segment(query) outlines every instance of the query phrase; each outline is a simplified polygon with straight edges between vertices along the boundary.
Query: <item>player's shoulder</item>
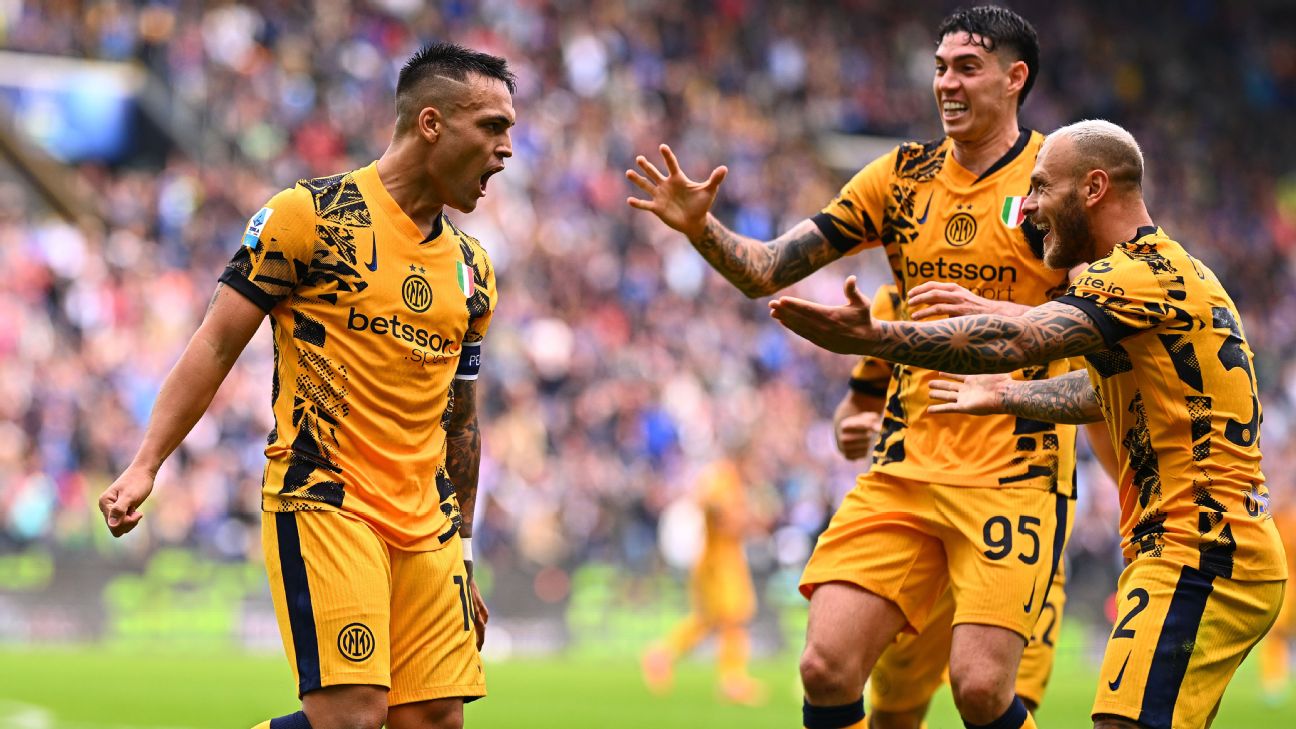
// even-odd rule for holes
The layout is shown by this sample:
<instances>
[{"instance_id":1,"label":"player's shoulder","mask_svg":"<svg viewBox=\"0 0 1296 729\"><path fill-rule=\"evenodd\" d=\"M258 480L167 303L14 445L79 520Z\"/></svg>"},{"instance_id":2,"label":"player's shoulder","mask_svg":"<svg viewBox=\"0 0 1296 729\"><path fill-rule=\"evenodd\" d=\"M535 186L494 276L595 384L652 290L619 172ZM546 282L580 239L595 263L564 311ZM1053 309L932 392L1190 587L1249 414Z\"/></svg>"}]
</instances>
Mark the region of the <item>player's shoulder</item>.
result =
<instances>
[{"instance_id":1,"label":"player's shoulder","mask_svg":"<svg viewBox=\"0 0 1296 729\"><path fill-rule=\"evenodd\" d=\"M1132 270L1145 270L1153 276L1178 273L1184 270L1196 269L1200 273L1202 269L1201 264L1189 255L1185 247L1156 226L1145 226L1131 239L1117 244L1108 258L1112 260L1113 265L1128 267Z\"/></svg>"},{"instance_id":2,"label":"player's shoulder","mask_svg":"<svg viewBox=\"0 0 1296 729\"><path fill-rule=\"evenodd\" d=\"M491 268L491 257L485 245L476 237L466 232L448 217L443 215L443 219L453 237L457 240L467 262L471 265L475 263L483 265L485 269L482 273L487 273Z\"/></svg>"},{"instance_id":3,"label":"player's shoulder","mask_svg":"<svg viewBox=\"0 0 1296 729\"><path fill-rule=\"evenodd\" d=\"M893 150L894 160L893 173L899 178L922 182L934 179L942 167L950 140L946 135L936 139L924 141L909 141L901 143Z\"/></svg>"},{"instance_id":4,"label":"player's shoulder","mask_svg":"<svg viewBox=\"0 0 1296 729\"><path fill-rule=\"evenodd\" d=\"M353 177L354 171L348 171L320 177L299 179L293 188L304 191L316 199L320 198L330 193L337 193L348 185L355 186Z\"/></svg>"},{"instance_id":5,"label":"player's shoulder","mask_svg":"<svg viewBox=\"0 0 1296 729\"><path fill-rule=\"evenodd\" d=\"M263 207L252 215L245 230L243 244L249 247L255 247L257 241L268 233L271 239L290 239L296 234L311 231L314 226L314 209L308 192L296 185L277 192L267 200Z\"/></svg>"}]
</instances>

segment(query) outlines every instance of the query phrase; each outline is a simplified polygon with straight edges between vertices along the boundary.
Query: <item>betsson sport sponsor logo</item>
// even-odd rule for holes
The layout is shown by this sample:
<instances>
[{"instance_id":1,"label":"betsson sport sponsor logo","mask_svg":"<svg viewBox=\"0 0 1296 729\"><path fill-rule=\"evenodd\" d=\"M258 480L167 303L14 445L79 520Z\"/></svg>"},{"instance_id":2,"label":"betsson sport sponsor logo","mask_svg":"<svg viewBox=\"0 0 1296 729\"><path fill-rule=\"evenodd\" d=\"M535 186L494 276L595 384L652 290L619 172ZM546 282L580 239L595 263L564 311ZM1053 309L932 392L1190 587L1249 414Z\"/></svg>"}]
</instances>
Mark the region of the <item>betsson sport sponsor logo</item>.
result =
<instances>
[{"instance_id":1,"label":"betsson sport sponsor logo","mask_svg":"<svg viewBox=\"0 0 1296 729\"><path fill-rule=\"evenodd\" d=\"M933 261L917 261L905 258L905 270L911 287L926 281L939 281L960 283L977 295L993 300L1014 301L1014 286L1018 280L1018 272L1014 265L950 261L942 256Z\"/></svg>"},{"instance_id":2,"label":"betsson sport sponsor logo","mask_svg":"<svg viewBox=\"0 0 1296 729\"><path fill-rule=\"evenodd\" d=\"M460 343L453 339L401 321L398 314L383 316L369 316L351 307L348 314L347 325L348 330L365 332L382 336L390 336L398 340L412 344L416 347L409 358L417 362L439 361L458 354L460 350Z\"/></svg>"}]
</instances>

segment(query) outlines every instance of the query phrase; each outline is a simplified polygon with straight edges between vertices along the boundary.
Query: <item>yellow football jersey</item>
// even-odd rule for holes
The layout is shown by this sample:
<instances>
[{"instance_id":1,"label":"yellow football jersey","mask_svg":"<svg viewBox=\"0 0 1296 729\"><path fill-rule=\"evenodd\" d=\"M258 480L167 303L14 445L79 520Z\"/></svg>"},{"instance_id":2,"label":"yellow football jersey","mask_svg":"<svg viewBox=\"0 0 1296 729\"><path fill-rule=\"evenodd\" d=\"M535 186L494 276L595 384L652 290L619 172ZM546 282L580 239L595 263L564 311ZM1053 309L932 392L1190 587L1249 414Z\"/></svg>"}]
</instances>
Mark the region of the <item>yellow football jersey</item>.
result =
<instances>
[{"instance_id":1,"label":"yellow football jersey","mask_svg":"<svg viewBox=\"0 0 1296 729\"><path fill-rule=\"evenodd\" d=\"M982 297L1032 306L1043 303L1065 290L1068 272L1048 269L1022 229L1021 205L1030 188L1029 179L1043 136L1023 129L1014 148L981 176L973 175L953 158L951 140L904 144L863 168L813 220L832 244L845 253L883 246L902 300L915 285L930 281L959 283ZM937 373L912 366L897 366L890 383L873 470L911 480L975 487L1005 486L1047 489L1070 495L1073 469L1058 467L1058 454L1074 451L1074 429L1012 416L927 415L928 385ZM1066 373L1066 362L1055 362L1046 367L1031 367L1014 373L1017 378L1040 379Z\"/></svg>"},{"instance_id":2,"label":"yellow football jersey","mask_svg":"<svg viewBox=\"0 0 1296 729\"><path fill-rule=\"evenodd\" d=\"M741 526L745 523L747 511L743 486L738 468L729 460L720 460L705 467L698 478L701 506L705 515L705 543L699 562L728 561L745 567L744 536Z\"/></svg>"},{"instance_id":3,"label":"yellow football jersey","mask_svg":"<svg viewBox=\"0 0 1296 729\"><path fill-rule=\"evenodd\" d=\"M905 367L882 359L866 355L860 358L852 370L849 383L852 390L866 395L884 397L894 376L904 376ZM1059 446L1056 452L1043 448L1044 453L1049 455L1045 463L1056 463L1059 493L1074 497L1075 447L1076 427L1059 423L1055 428ZM875 451L875 459L885 459L893 449L899 452L893 455L904 456L903 429L897 427L887 428L887 418L894 420L894 415L903 415L903 402L898 398L891 398L886 402L883 425ZM875 292L870 309L872 317L879 320L895 321L904 316L905 304L894 285L885 283ZM1066 361L1066 372L1086 368L1082 358L1071 358ZM1020 471L1020 463L1015 460L1005 466L1005 475Z\"/></svg>"},{"instance_id":4,"label":"yellow football jersey","mask_svg":"<svg viewBox=\"0 0 1296 729\"><path fill-rule=\"evenodd\" d=\"M276 356L272 395L275 424L265 451L268 460L263 479L263 507L266 511L341 510L363 519L391 545L408 550L438 549L454 535L461 520L453 486L445 470L445 444L453 378L473 378L496 301L494 272L484 248L443 216L427 239L384 188L374 164L348 173L301 182L275 196L251 219L241 247L220 279L270 314Z\"/></svg>"},{"instance_id":5,"label":"yellow football jersey","mask_svg":"<svg viewBox=\"0 0 1296 729\"><path fill-rule=\"evenodd\" d=\"M1059 300L1078 307L1093 319L1110 348L1087 357L1088 369L1108 421L1120 464L1121 527L1126 558L1160 557L1196 567L1205 573L1244 581L1284 579L1287 574L1280 539L1272 521L1259 444L1261 411L1250 351L1235 306L1214 274L1156 227L1140 228L1134 240L1117 245L1110 255L1093 263Z\"/></svg>"}]
</instances>

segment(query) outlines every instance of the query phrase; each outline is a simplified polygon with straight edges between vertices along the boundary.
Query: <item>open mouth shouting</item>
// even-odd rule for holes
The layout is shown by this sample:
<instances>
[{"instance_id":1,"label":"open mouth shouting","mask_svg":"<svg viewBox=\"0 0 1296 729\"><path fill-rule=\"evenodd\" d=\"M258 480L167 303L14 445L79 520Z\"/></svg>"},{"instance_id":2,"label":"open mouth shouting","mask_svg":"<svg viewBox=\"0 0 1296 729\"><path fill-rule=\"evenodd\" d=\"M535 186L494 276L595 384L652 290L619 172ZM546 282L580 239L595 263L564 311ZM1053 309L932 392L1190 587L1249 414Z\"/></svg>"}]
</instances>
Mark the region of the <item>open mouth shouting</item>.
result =
<instances>
[{"instance_id":1,"label":"open mouth shouting","mask_svg":"<svg viewBox=\"0 0 1296 729\"><path fill-rule=\"evenodd\" d=\"M479 177L479 189L482 195L484 195L486 191L488 181L491 177L504 169L504 165L500 165L489 170Z\"/></svg>"}]
</instances>

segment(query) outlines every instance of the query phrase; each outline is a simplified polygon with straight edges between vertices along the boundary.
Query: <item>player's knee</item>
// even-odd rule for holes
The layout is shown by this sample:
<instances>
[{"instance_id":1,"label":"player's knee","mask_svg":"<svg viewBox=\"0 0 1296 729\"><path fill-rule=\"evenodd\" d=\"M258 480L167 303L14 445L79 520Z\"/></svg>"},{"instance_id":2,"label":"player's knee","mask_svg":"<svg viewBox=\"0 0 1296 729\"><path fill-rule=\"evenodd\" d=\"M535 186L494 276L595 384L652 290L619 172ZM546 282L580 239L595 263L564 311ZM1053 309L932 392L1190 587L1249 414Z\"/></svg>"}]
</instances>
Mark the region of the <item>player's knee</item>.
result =
<instances>
[{"instance_id":1,"label":"player's knee","mask_svg":"<svg viewBox=\"0 0 1296 729\"><path fill-rule=\"evenodd\" d=\"M463 703L461 699L439 699L395 706L388 713L388 729L462 729L464 724Z\"/></svg>"},{"instance_id":2,"label":"player's knee","mask_svg":"<svg viewBox=\"0 0 1296 729\"><path fill-rule=\"evenodd\" d=\"M863 688L863 679L856 676L857 671L840 660L836 660L813 645L808 645L802 655L800 663L800 673L805 693L812 703L827 697L836 697L844 694L859 695Z\"/></svg>"},{"instance_id":3,"label":"player's knee","mask_svg":"<svg viewBox=\"0 0 1296 729\"><path fill-rule=\"evenodd\" d=\"M303 708L313 729L381 729L387 720L387 693L385 688L370 686L338 686L307 693L303 699Z\"/></svg>"},{"instance_id":4,"label":"player's knee","mask_svg":"<svg viewBox=\"0 0 1296 729\"><path fill-rule=\"evenodd\" d=\"M355 706L329 713L319 712L308 713L308 718L313 729L381 729L386 722L387 717L385 705L378 706L366 705Z\"/></svg>"},{"instance_id":5,"label":"player's knee","mask_svg":"<svg viewBox=\"0 0 1296 729\"><path fill-rule=\"evenodd\" d=\"M976 675L964 677L960 680L953 681L951 687L956 707L963 718L975 724L988 724L1001 717L1011 704L1013 699L1012 687L1010 683L1006 685L995 676Z\"/></svg>"}]
</instances>

